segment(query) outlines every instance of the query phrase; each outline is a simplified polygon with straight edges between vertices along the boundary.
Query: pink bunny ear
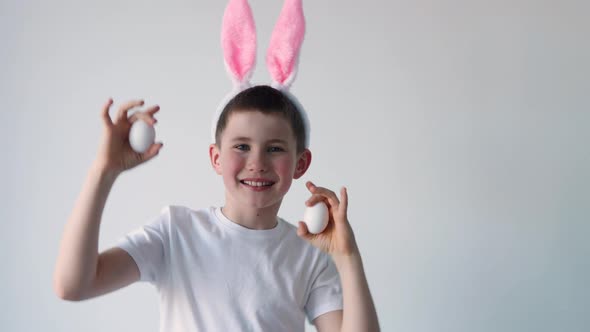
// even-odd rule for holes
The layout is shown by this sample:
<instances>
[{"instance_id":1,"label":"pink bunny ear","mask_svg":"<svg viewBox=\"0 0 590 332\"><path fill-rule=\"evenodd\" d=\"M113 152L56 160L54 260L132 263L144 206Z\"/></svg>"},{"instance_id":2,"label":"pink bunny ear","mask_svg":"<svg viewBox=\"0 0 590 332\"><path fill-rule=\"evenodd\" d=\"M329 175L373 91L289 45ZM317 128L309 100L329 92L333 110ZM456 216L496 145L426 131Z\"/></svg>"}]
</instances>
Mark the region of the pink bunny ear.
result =
<instances>
[{"instance_id":1,"label":"pink bunny ear","mask_svg":"<svg viewBox=\"0 0 590 332\"><path fill-rule=\"evenodd\" d=\"M267 66L270 72L275 87L288 89L295 77L298 62L299 52L302 44L305 31L305 23L301 0L285 0L282 10L272 34L270 43L266 58Z\"/></svg>"},{"instance_id":2,"label":"pink bunny ear","mask_svg":"<svg viewBox=\"0 0 590 332\"><path fill-rule=\"evenodd\" d=\"M230 0L225 10L222 26L221 41L226 68L235 86L247 86L255 64L256 42L256 38L255 27L251 9L247 0Z\"/></svg>"}]
</instances>

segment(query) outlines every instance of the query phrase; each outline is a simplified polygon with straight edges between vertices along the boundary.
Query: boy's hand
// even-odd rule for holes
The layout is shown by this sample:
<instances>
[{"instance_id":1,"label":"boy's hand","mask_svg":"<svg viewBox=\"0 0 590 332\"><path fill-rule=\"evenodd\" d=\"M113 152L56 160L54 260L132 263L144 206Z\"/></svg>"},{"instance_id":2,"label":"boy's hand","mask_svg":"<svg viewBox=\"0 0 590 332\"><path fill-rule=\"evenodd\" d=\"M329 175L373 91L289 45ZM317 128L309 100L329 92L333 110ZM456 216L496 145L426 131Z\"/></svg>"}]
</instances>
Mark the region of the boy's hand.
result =
<instances>
[{"instance_id":1,"label":"boy's hand","mask_svg":"<svg viewBox=\"0 0 590 332\"><path fill-rule=\"evenodd\" d=\"M124 104L119 108L114 123L109 114L109 109L113 102L110 98L103 107L102 112L102 116L104 127L102 140L96 162L106 170L117 174L134 167L152 158L157 155L163 144L162 143L152 144L145 153L136 153L131 147L129 141L129 134L131 126L136 120L143 120L152 126L158 121L152 116L160 110L158 105L150 107L144 112L135 112L132 116L128 118L127 112L134 107L141 106L145 103L143 100L130 101Z\"/></svg>"},{"instance_id":2,"label":"boy's hand","mask_svg":"<svg viewBox=\"0 0 590 332\"><path fill-rule=\"evenodd\" d=\"M306 206L312 206L316 203L322 201L327 205L329 212L329 219L328 224L322 233L316 234L309 233L306 225L303 221L299 221L297 233L301 237L309 241L312 245L333 256L347 256L359 253L351 226L348 221L347 216L348 197L346 188L341 188L341 202L334 192L325 188L316 186L311 182L307 181L306 185L312 195L306 202Z\"/></svg>"}]
</instances>

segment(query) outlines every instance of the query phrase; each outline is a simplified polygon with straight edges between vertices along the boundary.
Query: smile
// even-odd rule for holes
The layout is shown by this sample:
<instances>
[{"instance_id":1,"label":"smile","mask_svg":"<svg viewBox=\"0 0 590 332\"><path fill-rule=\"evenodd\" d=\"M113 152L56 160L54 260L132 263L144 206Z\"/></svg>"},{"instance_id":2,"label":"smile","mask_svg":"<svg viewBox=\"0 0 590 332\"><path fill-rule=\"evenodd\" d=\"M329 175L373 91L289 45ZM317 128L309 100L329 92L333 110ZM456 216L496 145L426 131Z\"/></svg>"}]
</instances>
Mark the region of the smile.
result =
<instances>
[{"instance_id":1,"label":"smile","mask_svg":"<svg viewBox=\"0 0 590 332\"><path fill-rule=\"evenodd\" d=\"M275 183L271 182L259 182L255 181L241 180L240 182L249 186L256 187L269 187L273 185Z\"/></svg>"}]
</instances>

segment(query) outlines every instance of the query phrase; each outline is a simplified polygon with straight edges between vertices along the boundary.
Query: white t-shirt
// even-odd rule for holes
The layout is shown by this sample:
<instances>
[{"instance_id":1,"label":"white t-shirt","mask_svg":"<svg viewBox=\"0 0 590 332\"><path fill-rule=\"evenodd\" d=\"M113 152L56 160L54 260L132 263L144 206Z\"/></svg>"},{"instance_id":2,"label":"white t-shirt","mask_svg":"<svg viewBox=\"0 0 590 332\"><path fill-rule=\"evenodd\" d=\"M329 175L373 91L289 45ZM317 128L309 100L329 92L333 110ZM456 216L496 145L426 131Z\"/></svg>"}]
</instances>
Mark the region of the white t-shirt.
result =
<instances>
[{"instance_id":1,"label":"white t-shirt","mask_svg":"<svg viewBox=\"0 0 590 332\"><path fill-rule=\"evenodd\" d=\"M342 290L338 272L330 256L296 235L296 227L279 218L276 228L265 230L253 230L232 222L223 215L220 208L212 207L195 211L186 207L170 205L162 209L160 215L144 226L128 234L117 242L117 246L127 251L137 263L140 273L140 280L152 283L158 290L160 301L160 331L304 331L305 316L311 322L322 313L343 309Z\"/></svg>"}]
</instances>

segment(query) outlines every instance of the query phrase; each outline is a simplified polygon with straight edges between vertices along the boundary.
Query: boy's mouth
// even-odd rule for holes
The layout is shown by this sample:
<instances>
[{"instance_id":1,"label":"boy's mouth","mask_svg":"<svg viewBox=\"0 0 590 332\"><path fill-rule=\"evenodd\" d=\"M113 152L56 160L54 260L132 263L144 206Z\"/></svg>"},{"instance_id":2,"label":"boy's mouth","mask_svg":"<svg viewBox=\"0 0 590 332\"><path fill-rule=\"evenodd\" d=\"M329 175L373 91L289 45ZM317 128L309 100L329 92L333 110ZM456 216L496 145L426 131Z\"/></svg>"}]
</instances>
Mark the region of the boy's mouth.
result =
<instances>
[{"instance_id":1,"label":"boy's mouth","mask_svg":"<svg viewBox=\"0 0 590 332\"><path fill-rule=\"evenodd\" d=\"M240 183L253 188L266 188L271 186L274 185L274 182L269 180L261 179L243 179L245 180L240 180Z\"/></svg>"}]
</instances>

